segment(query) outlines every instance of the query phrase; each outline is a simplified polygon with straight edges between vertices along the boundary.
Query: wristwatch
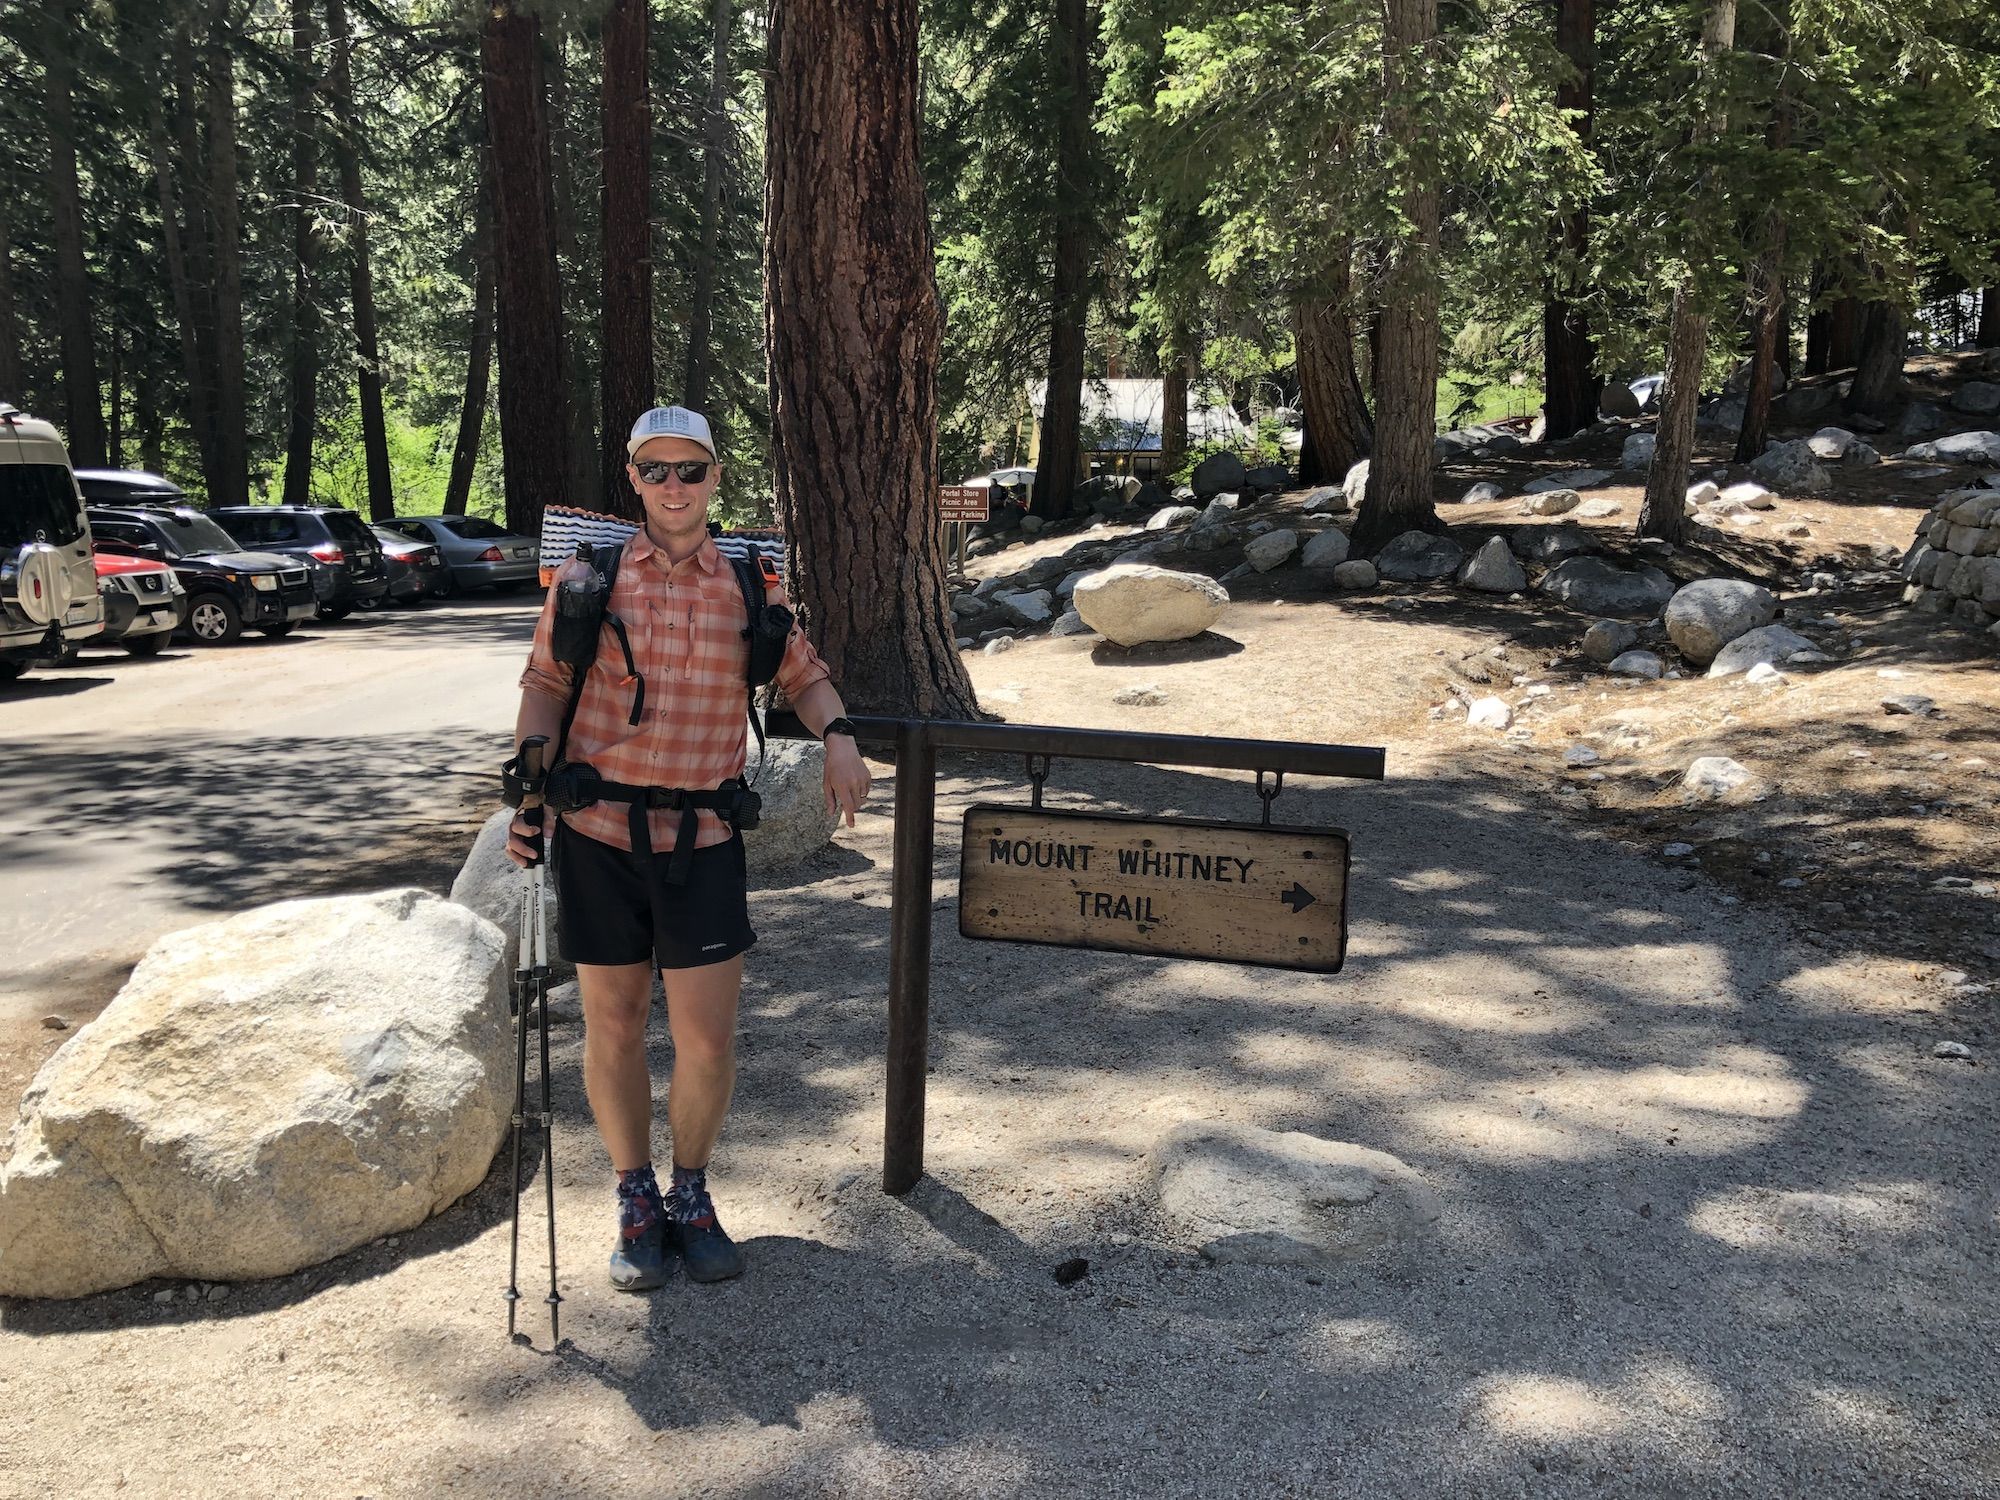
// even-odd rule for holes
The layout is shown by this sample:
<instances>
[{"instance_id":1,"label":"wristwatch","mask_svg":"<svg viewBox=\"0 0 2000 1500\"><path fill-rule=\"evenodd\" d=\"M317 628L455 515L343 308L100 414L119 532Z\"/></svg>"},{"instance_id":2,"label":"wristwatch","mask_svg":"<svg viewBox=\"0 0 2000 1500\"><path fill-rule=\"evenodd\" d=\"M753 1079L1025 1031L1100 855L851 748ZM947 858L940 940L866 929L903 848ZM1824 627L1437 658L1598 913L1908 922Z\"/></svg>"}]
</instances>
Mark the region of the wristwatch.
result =
<instances>
[{"instance_id":1,"label":"wristwatch","mask_svg":"<svg viewBox=\"0 0 2000 1500\"><path fill-rule=\"evenodd\" d=\"M834 734L843 734L853 738L857 735L856 729L851 720L844 716L840 716L829 721L821 733L822 741Z\"/></svg>"}]
</instances>

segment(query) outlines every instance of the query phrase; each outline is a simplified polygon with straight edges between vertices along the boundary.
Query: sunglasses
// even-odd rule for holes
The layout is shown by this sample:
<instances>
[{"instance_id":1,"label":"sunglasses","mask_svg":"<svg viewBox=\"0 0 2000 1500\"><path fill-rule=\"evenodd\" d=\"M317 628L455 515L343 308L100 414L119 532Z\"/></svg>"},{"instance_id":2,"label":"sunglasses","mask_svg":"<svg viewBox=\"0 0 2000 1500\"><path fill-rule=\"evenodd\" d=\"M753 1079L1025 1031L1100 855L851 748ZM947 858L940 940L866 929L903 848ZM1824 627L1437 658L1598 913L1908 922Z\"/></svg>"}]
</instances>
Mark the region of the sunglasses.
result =
<instances>
[{"instance_id":1,"label":"sunglasses","mask_svg":"<svg viewBox=\"0 0 2000 1500\"><path fill-rule=\"evenodd\" d=\"M667 461L650 460L637 462L634 467L641 481L650 485L663 484L671 471L685 485L695 485L705 480L712 466L710 462L697 460Z\"/></svg>"}]
</instances>

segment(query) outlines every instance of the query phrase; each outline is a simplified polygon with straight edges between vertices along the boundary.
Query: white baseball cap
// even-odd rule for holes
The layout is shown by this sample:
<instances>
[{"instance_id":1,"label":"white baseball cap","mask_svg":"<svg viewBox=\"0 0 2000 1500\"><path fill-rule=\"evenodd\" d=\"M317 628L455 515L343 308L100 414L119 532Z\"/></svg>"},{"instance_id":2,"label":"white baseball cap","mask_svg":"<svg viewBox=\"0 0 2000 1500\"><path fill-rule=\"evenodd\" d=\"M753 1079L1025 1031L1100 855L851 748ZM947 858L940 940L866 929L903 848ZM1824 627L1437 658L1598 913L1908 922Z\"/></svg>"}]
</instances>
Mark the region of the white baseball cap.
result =
<instances>
[{"instance_id":1,"label":"white baseball cap","mask_svg":"<svg viewBox=\"0 0 2000 1500\"><path fill-rule=\"evenodd\" d=\"M678 437L693 441L708 451L713 459L717 457L710 426L704 415L681 406L654 407L643 413L632 426L627 445L628 458L633 456L645 442L661 437Z\"/></svg>"}]
</instances>

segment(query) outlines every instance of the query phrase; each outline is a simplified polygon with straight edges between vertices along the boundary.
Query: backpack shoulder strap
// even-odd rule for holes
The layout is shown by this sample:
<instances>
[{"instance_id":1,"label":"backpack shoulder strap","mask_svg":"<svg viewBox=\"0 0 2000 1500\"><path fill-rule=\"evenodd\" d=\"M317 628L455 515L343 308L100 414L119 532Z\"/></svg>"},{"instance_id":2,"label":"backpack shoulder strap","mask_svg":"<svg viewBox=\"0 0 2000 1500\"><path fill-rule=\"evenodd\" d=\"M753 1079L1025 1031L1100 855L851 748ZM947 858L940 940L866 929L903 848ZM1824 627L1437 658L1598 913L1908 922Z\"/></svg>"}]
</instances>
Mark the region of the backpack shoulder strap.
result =
<instances>
[{"instance_id":1,"label":"backpack shoulder strap","mask_svg":"<svg viewBox=\"0 0 2000 1500\"><path fill-rule=\"evenodd\" d=\"M597 545L592 549L591 562L604 580L605 619L617 629L629 663L631 655L622 624L609 610L609 601L622 558L624 542ZM554 766L563 762L568 737L575 718L590 670L587 665L572 668L571 686L550 762ZM643 680L635 685L635 719L643 699Z\"/></svg>"},{"instance_id":2,"label":"backpack shoulder strap","mask_svg":"<svg viewBox=\"0 0 2000 1500\"><path fill-rule=\"evenodd\" d=\"M742 634L748 644L754 642L755 628L763 609L766 595L764 568L744 557L730 556L729 560L743 597L745 608L745 626ZM766 735L757 711L755 698L757 685L751 663L754 647L746 651L746 706L749 722L759 745L759 773L766 753Z\"/></svg>"}]
</instances>

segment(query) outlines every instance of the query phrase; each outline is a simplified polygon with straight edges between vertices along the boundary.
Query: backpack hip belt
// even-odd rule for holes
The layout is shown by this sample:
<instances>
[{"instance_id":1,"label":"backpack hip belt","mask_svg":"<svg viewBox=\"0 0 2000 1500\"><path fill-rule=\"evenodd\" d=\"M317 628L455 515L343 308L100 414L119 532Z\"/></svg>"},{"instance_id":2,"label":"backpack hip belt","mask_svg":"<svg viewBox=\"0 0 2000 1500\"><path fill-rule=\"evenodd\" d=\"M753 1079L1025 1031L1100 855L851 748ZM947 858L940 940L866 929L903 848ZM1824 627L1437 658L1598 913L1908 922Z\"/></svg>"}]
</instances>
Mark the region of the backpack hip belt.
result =
<instances>
[{"instance_id":1,"label":"backpack hip belt","mask_svg":"<svg viewBox=\"0 0 2000 1500\"><path fill-rule=\"evenodd\" d=\"M716 812L737 831L755 829L760 819L761 797L743 781L732 778L713 789L691 789L618 783L603 779L591 766L578 762L558 765L548 773L544 796L547 806L559 814L580 809L601 801L627 803L631 852L642 869L650 868L653 854L648 813L654 809L679 810L681 818L665 879L672 885L686 885L691 868L700 810Z\"/></svg>"}]
</instances>

